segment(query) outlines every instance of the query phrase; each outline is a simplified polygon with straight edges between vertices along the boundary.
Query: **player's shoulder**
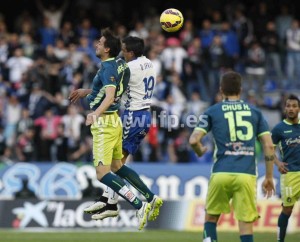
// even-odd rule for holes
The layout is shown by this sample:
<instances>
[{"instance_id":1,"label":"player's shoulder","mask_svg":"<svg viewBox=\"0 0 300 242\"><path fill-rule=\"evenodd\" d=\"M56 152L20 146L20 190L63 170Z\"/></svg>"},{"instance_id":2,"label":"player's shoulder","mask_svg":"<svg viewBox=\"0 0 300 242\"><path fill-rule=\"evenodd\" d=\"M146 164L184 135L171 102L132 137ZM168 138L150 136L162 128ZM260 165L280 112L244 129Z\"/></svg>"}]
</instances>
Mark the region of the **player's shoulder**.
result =
<instances>
[{"instance_id":1,"label":"player's shoulder","mask_svg":"<svg viewBox=\"0 0 300 242\"><path fill-rule=\"evenodd\" d=\"M263 115L262 110L260 109L256 106L250 103L244 101L243 103L248 105L248 106L252 112L253 113L258 115L261 116Z\"/></svg>"},{"instance_id":2,"label":"player's shoulder","mask_svg":"<svg viewBox=\"0 0 300 242\"><path fill-rule=\"evenodd\" d=\"M283 121L285 120L283 120L278 123L273 127L273 131L276 130L280 130L284 128L284 126L285 128L287 124Z\"/></svg>"},{"instance_id":3,"label":"player's shoulder","mask_svg":"<svg viewBox=\"0 0 300 242\"><path fill-rule=\"evenodd\" d=\"M217 113L221 112L219 111L222 110L222 104L223 104L222 102L218 102L218 103L213 104L206 109L205 113L208 114L212 114L217 112Z\"/></svg>"},{"instance_id":4,"label":"player's shoulder","mask_svg":"<svg viewBox=\"0 0 300 242\"><path fill-rule=\"evenodd\" d=\"M128 62L129 67L132 68L141 68L141 64L143 66L147 65L147 62L149 67L149 64L153 65L151 60L149 59L145 56L141 56L137 58Z\"/></svg>"}]
</instances>

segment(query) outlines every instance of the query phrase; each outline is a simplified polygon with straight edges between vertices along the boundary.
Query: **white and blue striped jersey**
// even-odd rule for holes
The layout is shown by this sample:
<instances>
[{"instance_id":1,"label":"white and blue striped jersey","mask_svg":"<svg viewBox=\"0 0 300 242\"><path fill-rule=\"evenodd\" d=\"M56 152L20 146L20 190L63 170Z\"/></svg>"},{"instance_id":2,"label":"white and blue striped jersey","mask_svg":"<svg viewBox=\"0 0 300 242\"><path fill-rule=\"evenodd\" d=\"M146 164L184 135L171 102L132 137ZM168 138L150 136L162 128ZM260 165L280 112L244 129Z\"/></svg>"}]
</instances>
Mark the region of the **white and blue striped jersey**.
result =
<instances>
[{"instance_id":1,"label":"white and blue striped jersey","mask_svg":"<svg viewBox=\"0 0 300 242\"><path fill-rule=\"evenodd\" d=\"M145 56L141 56L127 63L129 67L131 73L129 82L127 88L122 97L123 103L126 110L134 111L139 110L150 108L154 89L156 82L156 72L152 62L147 58Z\"/></svg>"}]
</instances>

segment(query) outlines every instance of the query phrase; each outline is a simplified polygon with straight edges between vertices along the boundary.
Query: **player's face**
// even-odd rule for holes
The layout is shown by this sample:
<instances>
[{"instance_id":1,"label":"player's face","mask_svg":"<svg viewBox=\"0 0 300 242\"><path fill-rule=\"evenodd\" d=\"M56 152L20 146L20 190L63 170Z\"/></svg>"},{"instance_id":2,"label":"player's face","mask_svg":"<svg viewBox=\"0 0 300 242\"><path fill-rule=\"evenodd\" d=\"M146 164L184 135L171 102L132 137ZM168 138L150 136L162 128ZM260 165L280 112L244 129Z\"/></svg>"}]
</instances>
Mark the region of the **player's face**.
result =
<instances>
[{"instance_id":1,"label":"player's face","mask_svg":"<svg viewBox=\"0 0 300 242\"><path fill-rule=\"evenodd\" d=\"M285 109L285 113L287 118L291 120L293 120L297 118L298 118L299 108L298 101L296 100L289 100L289 98L286 102Z\"/></svg>"},{"instance_id":2,"label":"player's face","mask_svg":"<svg viewBox=\"0 0 300 242\"><path fill-rule=\"evenodd\" d=\"M122 45L122 51L125 61L128 62L132 60L133 58L133 52L131 51L127 51L126 46L123 42Z\"/></svg>"},{"instance_id":3,"label":"player's face","mask_svg":"<svg viewBox=\"0 0 300 242\"><path fill-rule=\"evenodd\" d=\"M96 46L96 56L101 58L107 51L108 48L104 48L106 47L104 45L106 40L105 37L102 36L99 40Z\"/></svg>"}]
</instances>

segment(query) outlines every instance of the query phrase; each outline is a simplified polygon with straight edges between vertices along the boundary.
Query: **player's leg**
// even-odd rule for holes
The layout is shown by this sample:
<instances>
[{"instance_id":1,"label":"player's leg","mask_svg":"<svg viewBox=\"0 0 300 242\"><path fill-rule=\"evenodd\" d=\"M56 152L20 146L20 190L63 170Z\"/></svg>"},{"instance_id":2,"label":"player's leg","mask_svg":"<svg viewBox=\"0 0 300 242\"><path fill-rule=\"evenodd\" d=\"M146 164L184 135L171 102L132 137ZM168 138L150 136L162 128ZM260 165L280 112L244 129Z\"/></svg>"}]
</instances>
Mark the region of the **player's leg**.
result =
<instances>
[{"instance_id":1,"label":"player's leg","mask_svg":"<svg viewBox=\"0 0 300 242\"><path fill-rule=\"evenodd\" d=\"M205 219L205 220L203 232L203 242L216 242L217 240L217 231L216 229L218 220L220 216L221 215L215 215L207 214L206 212Z\"/></svg>"},{"instance_id":2,"label":"player's leg","mask_svg":"<svg viewBox=\"0 0 300 242\"><path fill-rule=\"evenodd\" d=\"M106 154L104 151L104 145L108 145L108 141L105 136L106 135L104 129L101 124L100 126L100 120L99 118L99 123L92 124L90 129L93 136L93 163L96 168L99 164L103 164L103 159L104 161L105 157L109 157L112 155L108 152L107 154L108 149L106 149ZM105 207L108 200L109 193L109 189L107 187L103 192L102 196L95 200L95 202L88 207L84 209L84 212L89 213L94 213ZM110 166L111 161L109 161L106 165Z\"/></svg>"},{"instance_id":3,"label":"player's leg","mask_svg":"<svg viewBox=\"0 0 300 242\"><path fill-rule=\"evenodd\" d=\"M122 121L124 125L123 130L123 138L122 147L124 156L122 161L124 165L129 154L134 155L137 151L142 141L145 137L149 131L151 123L151 115L150 111L146 110L140 110L138 111L125 111L122 117ZM122 178L129 182L132 186L142 194L151 205L151 209L148 220L152 221L156 219L159 214L159 210L163 203L162 199L160 198L151 191L140 178L138 174L133 170L126 166L124 166L120 169L114 169L113 171Z\"/></svg>"},{"instance_id":4,"label":"player's leg","mask_svg":"<svg viewBox=\"0 0 300 242\"><path fill-rule=\"evenodd\" d=\"M110 187L106 186L106 188L99 199L96 200L95 203L85 209L84 211L88 213L94 213L98 212L103 211L103 218L106 217L114 217L118 215L119 214L118 203L118 199L119 195L112 189ZM122 164L125 164L127 158L129 154L123 150L123 153Z\"/></svg>"},{"instance_id":5,"label":"player's leg","mask_svg":"<svg viewBox=\"0 0 300 242\"><path fill-rule=\"evenodd\" d=\"M296 202L300 197L300 185L299 187L300 179L300 174L297 172L293 173L282 174L280 178L281 184L280 182L282 205L282 211L278 218L278 229L277 238L278 242L282 242L285 240L288 223L290 216L291 216L294 205Z\"/></svg>"},{"instance_id":6,"label":"player's leg","mask_svg":"<svg viewBox=\"0 0 300 242\"><path fill-rule=\"evenodd\" d=\"M206 201L206 214L203 233L203 242L213 242L217 241L217 223L219 216L223 213L230 213L230 207L229 202L231 198L232 194L231 189L232 184L231 183L231 176L226 174L212 174L210 178L208 191Z\"/></svg>"},{"instance_id":7,"label":"player's leg","mask_svg":"<svg viewBox=\"0 0 300 242\"><path fill-rule=\"evenodd\" d=\"M122 161L123 165L125 164L127 159L129 155L129 153L125 150L123 149L122 153L123 151L123 157L121 161Z\"/></svg>"},{"instance_id":8,"label":"player's leg","mask_svg":"<svg viewBox=\"0 0 300 242\"><path fill-rule=\"evenodd\" d=\"M97 179L104 184L108 186L112 189L122 197L134 207L137 211L137 217L139 221L139 230L143 229L147 221L148 214L151 208L150 204L143 202L137 197L135 195L128 187L123 180L119 177L110 172L110 166L100 164L100 165L96 167ZM103 219L106 217L114 217L113 210L106 209L105 212L99 212L92 215L92 219L96 220L99 219ZM114 163L119 163L121 166L122 164L121 160L113 160ZM117 211L115 216L118 216L118 211Z\"/></svg>"},{"instance_id":9,"label":"player's leg","mask_svg":"<svg viewBox=\"0 0 300 242\"><path fill-rule=\"evenodd\" d=\"M282 210L278 218L278 223L277 240L279 242L284 242L289 219L292 213L293 207L293 206L286 207L282 205Z\"/></svg>"},{"instance_id":10,"label":"player's leg","mask_svg":"<svg viewBox=\"0 0 300 242\"><path fill-rule=\"evenodd\" d=\"M103 213L104 212L103 208L107 205L110 205L106 208L113 206L109 206L115 204L117 207L118 198L118 194L113 190L107 186L105 190L103 192L101 196L97 199L96 199L95 203L88 207L84 209L84 212L89 213L96 213L100 211L102 209ZM121 160L124 165L129 155L129 154L127 151L123 149L123 157ZM123 113L122 117L122 121L123 123L126 122L125 116L127 118L128 112L125 112L125 115ZM125 130L123 127L123 137L124 135ZM130 122L129 125L131 124Z\"/></svg>"},{"instance_id":11,"label":"player's leg","mask_svg":"<svg viewBox=\"0 0 300 242\"><path fill-rule=\"evenodd\" d=\"M122 153L122 128L121 123L112 122L112 126L108 124L105 128L99 130L93 137L96 137L95 141L101 143L101 146L97 146L96 153L99 152L97 157L100 161L95 161L94 165L99 164L96 166L97 178L98 180L109 187L121 196L135 208L137 209L137 216L139 220L139 229L142 229L146 223L148 214L151 208L150 204L143 202L137 197L132 192L121 178L110 172L112 168L119 169L123 166L121 160L123 156ZM92 217L94 219L103 219L103 212L93 214ZM117 114L115 114L114 119L118 118Z\"/></svg>"},{"instance_id":12,"label":"player's leg","mask_svg":"<svg viewBox=\"0 0 300 242\"><path fill-rule=\"evenodd\" d=\"M234 190L232 201L235 216L239 223L240 240L243 242L253 242L253 222L257 220L259 216L257 209L256 198L256 193L257 187L256 180L256 176L252 175L242 174L237 174L233 182L232 186Z\"/></svg>"},{"instance_id":13,"label":"player's leg","mask_svg":"<svg viewBox=\"0 0 300 242\"><path fill-rule=\"evenodd\" d=\"M240 238L241 242L253 242L253 222L247 222L239 221L238 226L239 226Z\"/></svg>"}]
</instances>

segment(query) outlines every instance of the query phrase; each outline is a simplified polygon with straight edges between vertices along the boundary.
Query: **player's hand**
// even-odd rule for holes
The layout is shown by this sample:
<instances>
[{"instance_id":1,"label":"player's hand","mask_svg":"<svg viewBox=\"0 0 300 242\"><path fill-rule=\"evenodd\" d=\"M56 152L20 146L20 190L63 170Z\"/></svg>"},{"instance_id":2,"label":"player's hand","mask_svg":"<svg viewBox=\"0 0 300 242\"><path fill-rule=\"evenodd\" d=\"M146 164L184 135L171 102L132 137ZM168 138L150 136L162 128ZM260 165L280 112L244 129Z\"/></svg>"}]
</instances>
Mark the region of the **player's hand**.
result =
<instances>
[{"instance_id":1,"label":"player's hand","mask_svg":"<svg viewBox=\"0 0 300 242\"><path fill-rule=\"evenodd\" d=\"M200 145L199 150L196 152L198 156L199 157L203 156L207 151L209 149L205 146Z\"/></svg>"},{"instance_id":2,"label":"player's hand","mask_svg":"<svg viewBox=\"0 0 300 242\"><path fill-rule=\"evenodd\" d=\"M265 178L265 179L262 184L262 187L264 195L268 198L269 198L273 195L275 194L275 189L274 185L273 178Z\"/></svg>"},{"instance_id":3,"label":"player's hand","mask_svg":"<svg viewBox=\"0 0 300 242\"><path fill-rule=\"evenodd\" d=\"M78 89L74 91L70 94L69 99L72 102L70 103L74 103L79 99L85 97L87 94L85 89Z\"/></svg>"},{"instance_id":4,"label":"player's hand","mask_svg":"<svg viewBox=\"0 0 300 242\"><path fill-rule=\"evenodd\" d=\"M286 174L288 172L288 168L287 167L288 163L284 162L281 162L275 165L279 166L278 167L278 171L282 174Z\"/></svg>"},{"instance_id":5,"label":"player's hand","mask_svg":"<svg viewBox=\"0 0 300 242\"><path fill-rule=\"evenodd\" d=\"M89 113L86 118L86 123L85 121L86 126L93 124L95 122L97 122L97 117L98 117L96 113L94 112L90 113Z\"/></svg>"}]
</instances>

